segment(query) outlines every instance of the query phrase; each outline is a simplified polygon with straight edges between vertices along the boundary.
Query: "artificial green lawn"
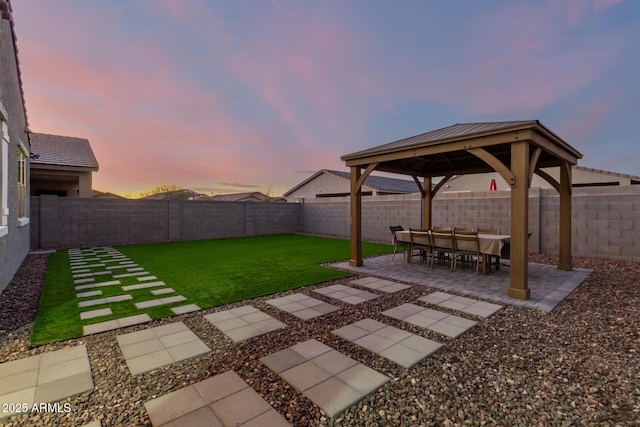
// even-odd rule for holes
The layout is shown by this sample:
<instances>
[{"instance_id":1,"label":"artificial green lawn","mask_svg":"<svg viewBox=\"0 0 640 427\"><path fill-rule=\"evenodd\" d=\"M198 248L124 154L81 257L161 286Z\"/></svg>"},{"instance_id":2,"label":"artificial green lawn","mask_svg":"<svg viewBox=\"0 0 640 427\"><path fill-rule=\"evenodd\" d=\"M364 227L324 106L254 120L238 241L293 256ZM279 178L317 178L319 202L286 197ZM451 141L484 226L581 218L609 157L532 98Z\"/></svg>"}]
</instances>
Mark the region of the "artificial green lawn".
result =
<instances>
[{"instance_id":1,"label":"artificial green lawn","mask_svg":"<svg viewBox=\"0 0 640 427\"><path fill-rule=\"evenodd\" d=\"M144 313L155 319L174 315L170 308L188 304L196 304L202 309L349 276L349 273L321 267L317 264L349 259L349 240L344 240L292 234L134 245L118 247L118 250L177 292L163 296L184 295L186 301L140 310L133 303L161 297L152 295L149 288L125 292L133 296L133 300L92 307L83 310L110 307L114 315L81 321L67 251L58 251L50 256L39 308L31 338L32 346L81 336L83 325ZM389 245L362 242L363 257L391 252L394 248ZM125 294L120 287L138 282L136 277L121 279L122 285L96 288L104 293L99 298ZM96 282L114 280L109 276L96 276Z\"/></svg>"}]
</instances>

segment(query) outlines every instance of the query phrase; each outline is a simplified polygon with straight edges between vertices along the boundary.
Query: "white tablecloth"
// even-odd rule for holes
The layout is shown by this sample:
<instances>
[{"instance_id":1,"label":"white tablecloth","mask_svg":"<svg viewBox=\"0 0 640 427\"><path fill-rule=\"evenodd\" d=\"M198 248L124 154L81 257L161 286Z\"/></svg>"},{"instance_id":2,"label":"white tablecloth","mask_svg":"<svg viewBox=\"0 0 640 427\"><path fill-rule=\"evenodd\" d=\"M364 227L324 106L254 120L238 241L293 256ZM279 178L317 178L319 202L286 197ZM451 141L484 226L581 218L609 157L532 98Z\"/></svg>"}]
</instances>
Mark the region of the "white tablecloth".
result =
<instances>
[{"instance_id":1,"label":"white tablecloth","mask_svg":"<svg viewBox=\"0 0 640 427\"><path fill-rule=\"evenodd\" d=\"M504 243L510 239L510 235L480 234L478 234L480 251L483 254L500 256ZM395 233L395 240L403 242L411 242L410 232L406 230L404 231L399 231ZM427 244L427 238L419 235L415 237L416 243Z\"/></svg>"}]
</instances>

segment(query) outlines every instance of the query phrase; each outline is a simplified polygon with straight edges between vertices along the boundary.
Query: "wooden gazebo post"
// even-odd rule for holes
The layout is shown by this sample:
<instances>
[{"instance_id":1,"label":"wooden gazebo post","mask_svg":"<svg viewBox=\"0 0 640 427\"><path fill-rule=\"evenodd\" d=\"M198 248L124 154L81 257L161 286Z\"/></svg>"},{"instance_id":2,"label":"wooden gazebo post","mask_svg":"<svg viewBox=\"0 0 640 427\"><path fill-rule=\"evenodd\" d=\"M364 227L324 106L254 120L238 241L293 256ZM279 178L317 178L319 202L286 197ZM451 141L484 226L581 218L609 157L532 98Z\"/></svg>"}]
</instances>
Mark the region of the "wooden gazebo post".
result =
<instances>
[{"instance_id":1,"label":"wooden gazebo post","mask_svg":"<svg viewBox=\"0 0 640 427\"><path fill-rule=\"evenodd\" d=\"M361 185L358 184L361 176L361 168L358 166L351 167L350 182L350 226L351 230L350 251L350 255L349 266L363 266L362 255L362 230L361 225L362 203L362 198Z\"/></svg>"},{"instance_id":2,"label":"wooden gazebo post","mask_svg":"<svg viewBox=\"0 0 640 427\"><path fill-rule=\"evenodd\" d=\"M530 292L528 285L528 200L529 178L529 143L525 141L511 143L511 169L514 179L514 183L511 190L511 251L510 286L506 292L509 297L525 300L529 298Z\"/></svg>"},{"instance_id":3,"label":"wooden gazebo post","mask_svg":"<svg viewBox=\"0 0 640 427\"><path fill-rule=\"evenodd\" d=\"M559 191L560 195L559 218L559 258L558 269L572 271L571 252L572 247L571 230L572 190L571 165L568 161L563 161L560 167L560 180Z\"/></svg>"}]
</instances>

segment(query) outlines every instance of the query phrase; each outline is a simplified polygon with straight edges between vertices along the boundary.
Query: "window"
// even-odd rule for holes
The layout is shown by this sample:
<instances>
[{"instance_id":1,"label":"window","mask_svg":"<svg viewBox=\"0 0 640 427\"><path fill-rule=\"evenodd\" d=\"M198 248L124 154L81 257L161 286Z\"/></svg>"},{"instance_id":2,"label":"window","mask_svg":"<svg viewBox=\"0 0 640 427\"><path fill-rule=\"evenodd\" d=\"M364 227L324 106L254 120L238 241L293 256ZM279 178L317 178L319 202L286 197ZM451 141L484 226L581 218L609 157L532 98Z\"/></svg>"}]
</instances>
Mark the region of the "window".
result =
<instances>
[{"instance_id":1,"label":"window","mask_svg":"<svg viewBox=\"0 0 640 427\"><path fill-rule=\"evenodd\" d=\"M6 121L6 115L2 114L2 109L0 109L0 139L1 137L0 148L0 236L1 236L7 233L8 216L9 212L8 205L8 152L9 144L8 127Z\"/></svg>"},{"instance_id":2,"label":"window","mask_svg":"<svg viewBox=\"0 0 640 427\"><path fill-rule=\"evenodd\" d=\"M18 146L18 177L17 181L18 185L18 209L19 225L22 226L28 224L27 199L27 165L28 151L21 142Z\"/></svg>"}]
</instances>

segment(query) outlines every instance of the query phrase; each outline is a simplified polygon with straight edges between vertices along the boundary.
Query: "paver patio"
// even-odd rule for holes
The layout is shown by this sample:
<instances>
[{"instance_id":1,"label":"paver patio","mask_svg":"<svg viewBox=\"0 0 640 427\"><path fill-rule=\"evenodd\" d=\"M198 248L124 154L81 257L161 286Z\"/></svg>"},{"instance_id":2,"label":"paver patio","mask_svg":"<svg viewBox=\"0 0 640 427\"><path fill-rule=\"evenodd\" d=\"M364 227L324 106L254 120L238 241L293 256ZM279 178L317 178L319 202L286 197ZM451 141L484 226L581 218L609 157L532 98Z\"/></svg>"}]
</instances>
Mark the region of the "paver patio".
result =
<instances>
[{"instance_id":1,"label":"paver patio","mask_svg":"<svg viewBox=\"0 0 640 427\"><path fill-rule=\"evenodd\" d=\"M286 324L259 310L249 305L202 316L219 329L226 335L235 342L244 340L286 327Z\"/></svg>"},{"instance_id":2,"label":"paver patio","mask_svg":"<svg viewBox=\"0 0 640 427\"><path fill-rule=\"evenodd\" d=\"M266 303L291 314L303 320L307 320L340 310L340 308L304 294L300 293L290 295L265 301Z\"/></svg>"},{"instance_id":3,"label":"paver patio","mask_svg":"<svg viewBox=\"0 0 640 427\"><path fill-rule=\"evenodd\" d=\"M335 330L332 333L369 350L392 361L405 368L409 368L440 349L442 344L402 330L372 319L367 318Z\"/></svg>"},{"instance_id":4,"label":"paver patio","mask_svg":"<svg viewBox=\"0 0 640 427\"><path fill-rule=\"evenodd\" d=\"M381 297L380 295L350 287L338 284L335 285L327 286L322 288L316 289L312 292L318 293L337 300L353 305L359 304L371 300Z\"/></svg>"},{"instance_id":5,"label":"paver patio","mask_svg":"<svg viewBox=\"0 0 640 427\"><path fill-rule=\"evenodd\" d=\"M183 322L176 322L165 325L117 336L116 338L132 375L135 376L175 362L193 357L211 351Z\"/></svg>"},{"instance_id":6,"label":"paver patio","mask_svg":"<svg viewBox=\"0 0 640 427\"><path fill-rule=\"evenodd\" d=\"M365 259L363 266L357 267L350 266L348 262L329 263L330 267L361 274L365 274L427 286L445 291L451 291L467 296L480 298L499 303L531 308L549 312L586 279L590 275L591 270L575 268L571 271L560 270L554 265L528 263L528 285L532 296L527 300L521 300L508 297L506 293L510 283L510 270L508 265L503 265L499 271L492 271L487 275L476 275L473 268L458 268L455 272L451 272L448 265L435 265L431 267L418 263L408 264L402 258L392 259L392 255L383 255Z\"/></svg>"},{"instance_id":7,"label":"paver patio","mask_svg":"<svg viewBox=\"0 0 640 427\"><path fill-rule=\"evenodd\" d=\"M311 339L260 359L264 364L316 404L330 417L334 417L361 400L389 381L387 377L322 343L314 339Z\"/></svg>"},{"instance_id":8,"label":"paver patio","mask_svg":"<svg viewBox=\"0 0 640 427\"><path fill-rule=\"evenodd\" d=\"M428 295L418 298L418 300L427 303L440 306L485 318L489 317L501 309L503 309L501 305L494 304L469 298L454 295L442 292L435 292Z\"/></svg>"},{"instance_id":9,"label":"paver patio","mask_svg":"<svg viewBox=\"0 0 640 427\"><path fill-rule=\"evenodd\" d=\"M273 427L290 426L290 424L241 378L233 371L228 371L147 402L145 405L153 426L186 426L229 427L233 426L254 427L268 426Z\"/></svg>"},{"instance_id":10,"label":"paver patio","mask_svg":"<svg viewBox=\"0 0 640 427\"><path fill-rule=\"evenodd\" d=\"M411 286L374 277L366 277L350 281L349 284L353 284L386 293L395 293L407 289L411 288Z\"/></svg>"},{"instance_id":11,"label":"paver patio","mask_svg":"<svg viewBox=\"0 0 640 427\"><path fill-rule=\"evenodd\" d=\"M30 412L33 404L56 402L70 396L87 391L92 390L94 387L86 345L82 345L50 352L10 362L0 364L0 407L5 408L5 405L25 404L28 410L23 412ZM0 414L0 419L17 413L3 410Z\"/></svg>"},{"instance_id":12,"label":"paver patio","mask_svg":"<svg viewBox=\"0 0 640 427\"><path fill-rule=\"evenodd\" d=\"M419 327L429 329L435 332L454 338L462 334L475 325L477 322L470 320L461 317L419 306L415 304L407 303L381 313L395 319L407 322Z\"/></svg>"}]
</instances>

